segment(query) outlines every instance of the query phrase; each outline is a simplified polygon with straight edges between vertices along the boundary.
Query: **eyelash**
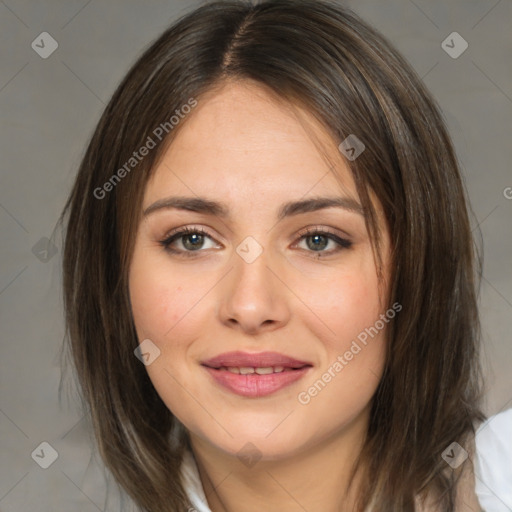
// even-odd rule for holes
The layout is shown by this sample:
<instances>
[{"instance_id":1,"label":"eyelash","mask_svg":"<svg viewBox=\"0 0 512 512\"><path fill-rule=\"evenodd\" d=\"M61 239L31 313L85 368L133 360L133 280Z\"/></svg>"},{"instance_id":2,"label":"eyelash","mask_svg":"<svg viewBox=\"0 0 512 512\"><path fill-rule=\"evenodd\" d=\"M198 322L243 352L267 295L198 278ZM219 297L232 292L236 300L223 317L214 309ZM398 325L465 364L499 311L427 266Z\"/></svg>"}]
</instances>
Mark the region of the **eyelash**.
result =
<instances>
[{"instance_id":1,"label":"eyelash","mask_svg":"<svg viewBox=\"0 0 512 512\"><path fill-rule=\"evenodd\" d=\"M170 247L173 242L187 235L194 234L199 234L207 237L213 239L203 228L192 228L186 227L171 234L159 243L166 251L181 257L194 257L196 253L202 252L202 248L195 251L181 250L177 250ZM321 257L322 254L329 255L337 253L343 250L348 249L352 246L352 242L347 239L342 238L332 233L325 229L313 228L309 228L300 234L298 243L307 238L317 235L324 236L338 244L338 249L327 251L315 251L304 249L308 252L310 252L316 256Z\"/></svg>"}]
</instances>

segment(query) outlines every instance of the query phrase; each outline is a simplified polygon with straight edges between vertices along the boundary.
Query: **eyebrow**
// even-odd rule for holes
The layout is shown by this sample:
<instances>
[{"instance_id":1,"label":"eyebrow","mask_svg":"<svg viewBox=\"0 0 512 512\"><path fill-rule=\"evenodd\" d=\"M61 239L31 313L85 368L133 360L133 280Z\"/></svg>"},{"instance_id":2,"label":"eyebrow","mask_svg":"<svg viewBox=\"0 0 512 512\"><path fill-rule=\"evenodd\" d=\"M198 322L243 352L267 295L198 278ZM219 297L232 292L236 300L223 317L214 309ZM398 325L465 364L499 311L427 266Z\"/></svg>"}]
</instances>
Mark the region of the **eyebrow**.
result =
<instances>
[{"instance_id":1,"label":"eyebrow","mask_svg":"<svg viewBox=\"0 0 512 512\"><path fill-rule=\"evenodd\" d=\"M174 209L189 211L217 216L226 219L230 219L229 209L225 204L204 198L198 197L194 197L174 196L158 200L146 208L143 213L144 217L161 210ZM364 211L362 207L356 200L346 197L312 197L312 198L284 203L280 208L277 215L278 221L287 217L307 213L329 208L341 208L364 216Z\"/></svg>"}]
</instances>

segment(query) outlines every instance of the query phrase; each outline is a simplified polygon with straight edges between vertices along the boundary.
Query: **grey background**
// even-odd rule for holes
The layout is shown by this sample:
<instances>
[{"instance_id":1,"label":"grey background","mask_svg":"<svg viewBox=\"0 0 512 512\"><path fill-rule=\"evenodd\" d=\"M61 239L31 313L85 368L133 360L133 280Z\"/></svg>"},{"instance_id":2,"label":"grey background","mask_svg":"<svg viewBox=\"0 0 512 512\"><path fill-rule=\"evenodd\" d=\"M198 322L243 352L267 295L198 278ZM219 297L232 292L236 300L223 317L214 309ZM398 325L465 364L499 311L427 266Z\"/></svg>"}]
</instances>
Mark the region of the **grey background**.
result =
<instances>
[{"instance_id":1,"label":"grey background","mask_svg":"<svg viewBox=\"0 0 512 512\"><path fill-rule=\"evenodd\" d=\"M61 239L55 239L56 255L49 252L43 262L44 237L50 237L71 186L87 140L116 85L142 50L178 17L201 3L175 0L55 1L0 0L0 67L1 155L0 228L2 234L0 280L1 349L0 372L0 511L118 510L122 505L113 489L107 496L105 475L92 448L89 428L73 398L70 378L61 401L58 394L61 371L58 355L64 331L62 313L60 265ZM440 104L456 146L472 204L475 234L481 230L486 258L480 300L484 339L483 361L487 376L486 413L490 415L512 407L512 350L510 339L512 304L511 260L512 252L511 220L512 200L506 198L507 187L512 187L510 131L512 116L511 30L512 0L389 0L356 0L345 2L388 37L414 66ZM33 40L46 30L60 45L51 56L44 60L30 47ZM47 469L42 469L30 455L45 440L58 452L58 459ZM467 50L455 60L440 45L455 30L470 44Z\"/></svg>"}]
</instances>

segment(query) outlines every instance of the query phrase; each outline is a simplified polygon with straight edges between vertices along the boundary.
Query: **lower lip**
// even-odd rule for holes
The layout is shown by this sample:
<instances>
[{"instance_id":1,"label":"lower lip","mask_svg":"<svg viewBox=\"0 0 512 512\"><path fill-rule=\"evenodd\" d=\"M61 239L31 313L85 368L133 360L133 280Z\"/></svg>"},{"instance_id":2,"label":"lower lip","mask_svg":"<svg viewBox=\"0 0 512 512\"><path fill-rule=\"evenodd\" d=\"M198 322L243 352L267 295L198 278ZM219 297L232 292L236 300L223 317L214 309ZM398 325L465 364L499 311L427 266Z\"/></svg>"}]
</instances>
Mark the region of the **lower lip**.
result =
<instances>
[{"instance_id":1,"label":"lower lip","mask_svg":"<svg viewBox=\"0 0 512 512\"><path fill-rule=\"evenodd\" d=\"M294 370L262 375L256 373L245 375L237 374L224 370L215 369L208 367L204 367L217 383L234 393L242 396L255 398L270 395L300 379L304 376L311 367L309 366Z\"/></svg>"}]
</instances>

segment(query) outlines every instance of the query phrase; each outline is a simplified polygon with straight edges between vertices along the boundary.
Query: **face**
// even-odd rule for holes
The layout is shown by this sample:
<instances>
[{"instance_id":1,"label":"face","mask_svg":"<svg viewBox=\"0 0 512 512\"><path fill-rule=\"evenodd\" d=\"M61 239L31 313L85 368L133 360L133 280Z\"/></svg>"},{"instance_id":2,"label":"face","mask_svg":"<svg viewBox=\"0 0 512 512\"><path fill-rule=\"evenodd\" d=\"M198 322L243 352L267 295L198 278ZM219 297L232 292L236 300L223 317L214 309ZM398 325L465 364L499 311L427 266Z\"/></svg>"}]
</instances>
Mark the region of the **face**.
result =
<instances>
[{"instance_id":1,"label":"face","mask_svg":"<svg viewBox=\"0 0 512 512\"><path fill-rule=\"evenodd\" d=\"M129 277L132 310L139 340L150 340L151 353L159 356L146 366L150 379L163 401L197 439L228 454L235 454L248 442L253 443L265 458L275 459L288 456L341 434L365 416L382 373L385 350L384 334L391 315L383 304L387 283L380 289L370 241L351 175L335 142L311 116L298 109L299 117L256 85L233 82L201 98L165 154L146 187L143 208L147 212L139 226ZM389 239L377 204L382 230L384 273L386 278ZM321 198L335 200L336 204L310 201Z\"/></svg>"}]
</instances>

